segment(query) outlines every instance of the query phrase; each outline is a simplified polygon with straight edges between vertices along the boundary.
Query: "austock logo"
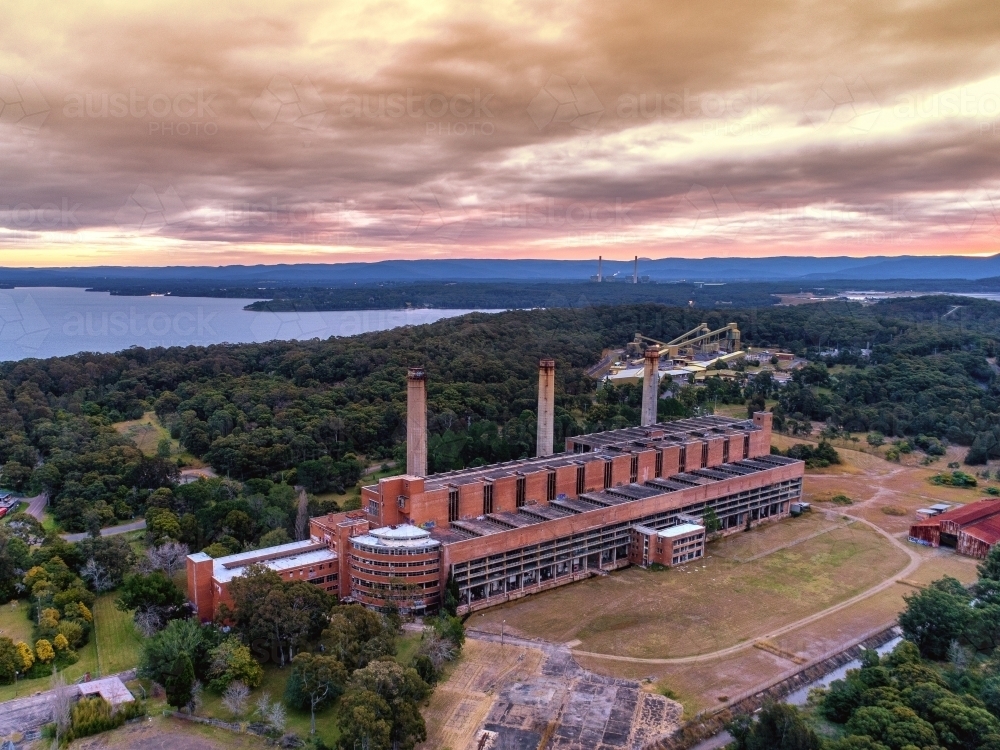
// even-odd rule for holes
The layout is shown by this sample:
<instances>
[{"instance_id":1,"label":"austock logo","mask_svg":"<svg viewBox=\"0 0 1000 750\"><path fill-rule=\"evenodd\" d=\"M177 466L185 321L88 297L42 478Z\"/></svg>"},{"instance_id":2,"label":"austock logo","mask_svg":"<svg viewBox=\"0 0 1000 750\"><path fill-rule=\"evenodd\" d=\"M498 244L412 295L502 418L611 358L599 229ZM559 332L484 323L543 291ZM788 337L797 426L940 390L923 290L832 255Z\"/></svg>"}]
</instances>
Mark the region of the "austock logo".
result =
<instances>
[{"instance_id":1,"label":"austock logo","mask_svg":"<svg viewBox=\"0 0 1000 750\"><path fill-rule=\"evenodd\" d=\"M116 222L123 231L155 231L167 226L177 226L182 224L189 218L187 209L173 186L168 186L162 193L158 193L154 188L146 184L140 184L126 200L115 216Z\"/></svg>"},{"instance_id":2,"label":"austock logo","mask_svg":"<svg viewBox=\"0 0 1000 750\"><path fill-rule=\"evenodd\" d=\"M0 75L0 125L11 125L19 127L25 133L35 133L40 129L48 116L50 107L36 84L30 76L19 85L10 76Z\"/></svg>"},{"instance_id":3,"label":"austock logo","mask_svg":"<svg viewBox=\"0 0 1000 750\"><path fill-rule=\"evenodd\" d=\"M588 82L582 75L575 84L570 84L565 77L552 75L528 105L527 112L539 131L555 123L564 123L579 131L593 131L604 112L605 108Z\"/></svg>"},{"instance_id":4,"label":"austock logo","mask_svg":"<svg viewBox=\"0 0 1000 750\"><path fill-rule=\"evenodd\" d=\"M326 106L318 91L306 75L296 85L285 76L275 75L250 107L250 112L261 130L266 130L276 123L287 123L301 130L312 132L318 131L326 111Z\"/></svg>"},{"instance_id":5,"label":"austock logo","mask_svg":"<svg viewBox=\"0 0 1000 750\"><path fill-rule=\"evenodd\" d=\"M19 300L9 293L4 292L0 294L0 350L5 351L12 349L21 356L36 354L50 331L50 324L29 293Z\"/></svg>"},{"instance_id":6,"label":"austock logo","mask_svg":"<svg viewBox=\"0 0 1000 750\"><path fill-rule=\"evenodd\" d=\"M817 128L832 125L841 125L862 133L867 133L873 128L880 115L882 108L866 81L860 75L849 83L840 77L829 75L805 104L804 113L809 122Z\"/></svg>"}]
</instances>

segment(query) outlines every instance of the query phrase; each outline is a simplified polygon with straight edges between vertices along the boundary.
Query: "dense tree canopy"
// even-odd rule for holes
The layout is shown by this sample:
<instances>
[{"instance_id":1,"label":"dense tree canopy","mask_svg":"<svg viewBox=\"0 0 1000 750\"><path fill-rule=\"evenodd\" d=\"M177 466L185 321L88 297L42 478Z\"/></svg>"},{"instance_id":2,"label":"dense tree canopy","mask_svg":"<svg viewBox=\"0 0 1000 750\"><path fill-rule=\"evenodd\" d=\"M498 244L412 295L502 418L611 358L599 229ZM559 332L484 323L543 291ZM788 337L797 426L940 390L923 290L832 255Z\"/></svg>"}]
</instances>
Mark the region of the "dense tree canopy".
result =
<instances>
[{"instance_id":1,"label":"dense tree canopy","mask_svg":"<svg viewBox=\"0 0 1000 750\"><path fill-rule=\"evenodd\" d=\"M1000 304L959 298L927 297L868 306L840 303L725 311L666 307L654 304L516 311L493 315L474 314L435 323L339 339L125 351L0 364L0 460L7 482L50 493L55 516L70 530L93 529L143 512L153 492L174 482L178 468L161 452L147 457L112 425L153 410L184 448L232 479L262 478L306 485L311 491L338 490L356 481L361 465L356 457L379 460L401 456L405 430L406 367L420 364L428 370L429 460L433 471L516 458L533 451L538 358L557 359L556 446L573 433L635 424L640 396L636 387L602 389L583 372L607 350L631 340L636 331L665 341L703 322L715 328L735 320L748 344L789 348L816 361L779 392L766 382L747 383L748 391L713 377L696 394L666 383L672 398L662 400L661 417L683 416L701 403L730 403L780 394L777 419L828 421L838 427L895 437L924 435L970 446L970 462L1000 455L1000 390L989 358L996 352ZM836 375L825 372L821 363L850 365ZM217 539L189 540L198 549ZM284 525L272 517L268 531Z\"/></svg>"}]
</instances>

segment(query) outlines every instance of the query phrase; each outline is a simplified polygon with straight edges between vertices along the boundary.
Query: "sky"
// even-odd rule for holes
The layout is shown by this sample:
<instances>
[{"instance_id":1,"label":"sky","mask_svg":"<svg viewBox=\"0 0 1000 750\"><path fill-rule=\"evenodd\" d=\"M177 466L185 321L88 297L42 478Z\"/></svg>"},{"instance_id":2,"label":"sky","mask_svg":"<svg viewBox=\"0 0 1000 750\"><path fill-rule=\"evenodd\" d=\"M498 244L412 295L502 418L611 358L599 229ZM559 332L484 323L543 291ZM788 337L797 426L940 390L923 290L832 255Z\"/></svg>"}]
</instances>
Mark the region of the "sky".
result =
<instances>
[{"instance_id":1,"label":"sky","mask_svg":"<svg viewBox=\"0 0 1000 750\"><path fill-rule=\"evenodd\" d=\"M994 254L1000 229L1000 4L986 0L820 2L651 0L556 2L232 2L4 1L0 13L0 266L203 265L380 260L392 258L596 258L809 255Z\"/></svg>"}]
</instances>

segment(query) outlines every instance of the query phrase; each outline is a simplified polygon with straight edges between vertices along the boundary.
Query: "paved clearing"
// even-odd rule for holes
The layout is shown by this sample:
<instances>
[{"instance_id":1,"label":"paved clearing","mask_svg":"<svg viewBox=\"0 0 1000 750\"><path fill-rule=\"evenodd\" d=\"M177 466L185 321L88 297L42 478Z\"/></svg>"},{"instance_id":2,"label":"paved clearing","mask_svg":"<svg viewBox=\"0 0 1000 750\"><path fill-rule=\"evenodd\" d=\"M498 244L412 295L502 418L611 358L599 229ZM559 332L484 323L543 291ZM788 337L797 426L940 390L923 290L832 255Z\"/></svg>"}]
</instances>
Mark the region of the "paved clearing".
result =
<instances>
[{"instance_id":1,"label":"paved clearing","mask_svg":"<svg viewBox=\"0 0 1000 750\"><path fill-rule=\"evenodd\" d=\"M123 524L111 527L102 528L99 534L103 537L112 536L135 531L140 531L146 529L146 523L145 519L138 519L138 520ZM71 542L77 542L81 541L89 536L89 532L81 532L61 535L64 540Z\"/></svg>"},{"instance_id":2,"label":"paved clearing","mask_svg":"<svg viewBox=\"0 0 1000 750\"><path fill-rule=\"evenodd\" d=\"M428 738L420 750L459 749L473 747L480 728L498 735L494 747L516 750L592 748L596 750L637 750L655 739L676 730L682 706L659 695L644 692L637 681L601 676L579 668L566 647L508 638L502 647L498 636L470 631L461 660L446 680L437 687L424 714L428 727Z\"/></svg>"},{"instance_id":3,"label":"paved clearing","mask_svg":"<svg viewBox=\"0 0 1000 750\"><path fill-rule=\"evenodd\" d=\"M36 518L39 522L43 522L43 514L48 501L47 493L44 492L31 498L24 498L29 503L24 512Z\"/></svg>"}]
</instances>

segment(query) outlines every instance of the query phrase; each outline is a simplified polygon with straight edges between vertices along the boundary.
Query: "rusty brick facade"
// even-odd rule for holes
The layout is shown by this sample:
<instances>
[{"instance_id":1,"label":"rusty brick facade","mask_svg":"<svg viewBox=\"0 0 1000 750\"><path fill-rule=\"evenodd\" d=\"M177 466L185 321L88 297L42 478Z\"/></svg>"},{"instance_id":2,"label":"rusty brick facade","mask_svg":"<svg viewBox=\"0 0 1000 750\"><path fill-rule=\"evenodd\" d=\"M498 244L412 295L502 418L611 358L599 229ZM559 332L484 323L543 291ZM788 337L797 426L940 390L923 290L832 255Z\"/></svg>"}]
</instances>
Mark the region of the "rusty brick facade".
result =
<instances>
[{"instance_id":1,"label":"rusty brick facade","mask_svg":"<svg viewBox=\"0 0 1000 750\"><path fill-rule=\"evenodd\" d=\"M698 522L709 509L713 510L724 534L788 515L790 504L801 499L804 463L770 454L771 414L764 412L747 421L711 416L571 437L562 453L422 477L405 475L386 478L362 489L362 510L311 519L311 540L325 543L338 560L338 595L382 610L392 605L421 612L438 607L450 580L462 610L474 610L629 564L634 526L641 525L656 532L684 523ZM189 590L193 598L203 581L189 558Z\"/></svg>"}]
</instances>

